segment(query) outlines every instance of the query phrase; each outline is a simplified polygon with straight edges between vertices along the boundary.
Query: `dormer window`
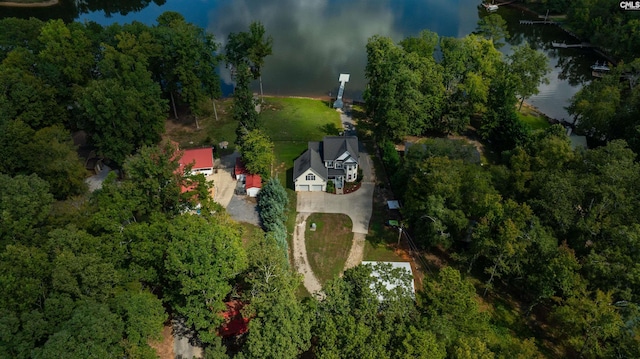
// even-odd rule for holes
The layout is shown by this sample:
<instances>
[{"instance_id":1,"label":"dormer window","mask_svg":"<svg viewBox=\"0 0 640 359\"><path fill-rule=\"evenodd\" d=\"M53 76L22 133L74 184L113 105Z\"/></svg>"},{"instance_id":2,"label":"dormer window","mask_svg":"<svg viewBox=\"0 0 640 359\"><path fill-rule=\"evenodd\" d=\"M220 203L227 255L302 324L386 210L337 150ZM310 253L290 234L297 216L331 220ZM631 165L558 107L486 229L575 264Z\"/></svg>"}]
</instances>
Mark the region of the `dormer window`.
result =
<instances>
[{"instance_id":1,"label":"dormer window","mask_svg":"<svg viewBox=\"0 0 640 359\"><path fill-rule=\"evenodd\" d=\"M342 163L340 162L335 162L334 167L334 168L338 169L342 169Z\"/></svg>"}]
</instances>

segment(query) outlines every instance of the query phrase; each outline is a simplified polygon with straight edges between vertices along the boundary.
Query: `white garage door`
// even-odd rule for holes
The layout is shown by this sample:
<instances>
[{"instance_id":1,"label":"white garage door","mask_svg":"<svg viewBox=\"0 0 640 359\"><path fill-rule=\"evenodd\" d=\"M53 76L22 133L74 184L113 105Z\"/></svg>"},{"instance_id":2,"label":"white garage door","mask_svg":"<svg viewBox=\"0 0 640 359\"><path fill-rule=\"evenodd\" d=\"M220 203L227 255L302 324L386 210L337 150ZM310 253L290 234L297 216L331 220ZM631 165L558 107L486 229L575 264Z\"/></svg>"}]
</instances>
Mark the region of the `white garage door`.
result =
<instances>
[{"instance_id":1,"label":"white garage door","mask_svg":"<svg viewBox=\"0 0 640 359\"><path fill-rule=\"evenodd\" d=\"M309 185L298 185L298 187L297 185L298 191L309 191Z\"/></svg>"},{"instance_id":2,"label":"white garage door","mask_svg":"<svg viewBox=\"0 0 640 359\"><path fill-rule=\"evenodd\" d=\"M322 185L312 185L311 191L322 191Z\"/></svg>"}]
</instances>

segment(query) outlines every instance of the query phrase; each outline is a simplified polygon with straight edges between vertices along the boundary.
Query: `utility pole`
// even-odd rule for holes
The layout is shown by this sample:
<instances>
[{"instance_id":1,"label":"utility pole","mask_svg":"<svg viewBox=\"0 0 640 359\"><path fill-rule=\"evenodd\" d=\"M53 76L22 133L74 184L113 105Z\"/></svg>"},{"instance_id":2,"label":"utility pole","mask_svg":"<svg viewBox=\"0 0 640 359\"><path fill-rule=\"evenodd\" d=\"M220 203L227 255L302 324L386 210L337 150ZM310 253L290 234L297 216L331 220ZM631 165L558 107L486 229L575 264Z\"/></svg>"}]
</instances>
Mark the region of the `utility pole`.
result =
<instances>
[{"instance_id":1,"label":"utility pole","mask_svg":"<svg viewBox=\"0 0 640 359\"><path fill-rule=\"evenodd\" d=\"M216 120L217 122L218 120L218 116L215 102L215 98L212 98L213 107Z\"/></svg>"},{"instance_id":2,"label":"utility pole","mask_svg":"<svg viewBox=\"0 0 640 359\"><path fill-rule=\"evenodd\" d=\"M400 241L402 234L403 230L403 226L402 224L399 228L399 233L398 242L397 244L399 248L400 245Z\"/></svg>"}]
</instances>

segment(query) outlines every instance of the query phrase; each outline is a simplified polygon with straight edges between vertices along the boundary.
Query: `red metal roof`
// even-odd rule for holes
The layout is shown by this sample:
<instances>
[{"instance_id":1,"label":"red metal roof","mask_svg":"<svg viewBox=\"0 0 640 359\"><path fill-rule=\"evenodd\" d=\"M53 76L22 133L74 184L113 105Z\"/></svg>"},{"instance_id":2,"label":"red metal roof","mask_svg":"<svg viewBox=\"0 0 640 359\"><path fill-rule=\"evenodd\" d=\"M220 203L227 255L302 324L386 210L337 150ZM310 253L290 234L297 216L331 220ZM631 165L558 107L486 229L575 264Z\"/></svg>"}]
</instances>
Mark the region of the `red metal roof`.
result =
<instances>
[{"instance_id":1,"label":"red metal roof","mask_svg":"<svg viewBox=\"0 0 640 359\"><path fill-rule=\"evenodd\" d=\"M184 150L183 156L180 160L180 167L183 168L189 164L193 164L192 170L195 170L207 168L213 168L213 151L211 147L204 147L206 148L190 149Z\"/></svg>"},{"instance_id":2,"label":"red metal roof","mask_svg":"<svg viewBox=\"0 0 640 359\"><path fill-rule=\"evenodd\" d=\"M249 173L246 168L240 157L237 157L236 160L234 172L235 172L235 175L239 175L241 174L248 175Z\"/></svg>"},{"instance_id":3,"label":"red metal roof","mask_svg":"<svg viewBox=\"0 0 640 359\"><path fill-rule=\"evenodd\" d=\"M251 174L253 175L247 175L246 178L245 187L246 189L253 188L261 188L261 176L256 174Z\"/></svg>"},{"instance_id":4,"label":"red metal roof","mask_svg":"<svg viewBox=\"0 0 640 359\"><path fill-rule=\"evenodd\" d=\"M232 301L225 303L227 307L226 311L221 313L223 318L224 318L224 322L219 329L218 334L223 337L234 336L238 335L243 334L248 331L248 324L251 318L244 318L241 313L241 309L244 307L244 303L237 301Z\"/></svg>"}]
</instances>

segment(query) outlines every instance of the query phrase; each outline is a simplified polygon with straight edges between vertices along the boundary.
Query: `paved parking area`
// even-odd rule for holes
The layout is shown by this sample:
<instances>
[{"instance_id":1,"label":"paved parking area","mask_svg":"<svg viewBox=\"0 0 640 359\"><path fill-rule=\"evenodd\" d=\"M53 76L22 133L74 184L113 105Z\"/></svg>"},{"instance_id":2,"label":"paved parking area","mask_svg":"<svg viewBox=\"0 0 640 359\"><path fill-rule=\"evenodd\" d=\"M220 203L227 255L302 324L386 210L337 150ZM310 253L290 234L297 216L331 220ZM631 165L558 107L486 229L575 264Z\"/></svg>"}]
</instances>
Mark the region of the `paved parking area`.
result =
<instances>
[{"instance_id":1,"label":"paved parking area","mask_svg":"<svg viewBox=\"0 0 640 359\"><path fill-rule=\"evenodd\" d=\"M345 214L351 218L353 225L352 231L355 233L367 234L370 220L372 214L374 182L374 175L370 157L365 151L364 146L360 145L360 151L359 162L363 172L363 181L360 189L350 194L340 195L331 194L324 192L297 192L297 212L302 213L340 213Z\"/></svg>"},{"instance_id":2,"label":"paved parking area","mask_svg":"<svg viewBox=\"0 0 640 359\"><path fill-rule=\"evenodd\" d=\"M302 213L340 213L345 214L351 218L353 225L352 232L367 234L372 211L372 199L374 187L374 183L362 183L361 188L351 194L339 195L331 194L324 192L297 192L297 212Z\"/></svg>"},{"instance_id":3,"label":"paved parking area","mask_svg":"<svg viewBox=\"0 0 640 359\"><path fill-rule=\"evenodd\" d=\"M257 208L257 202L256 198L251 198L247 196L242 196L233 194L227 207L226 206L227 211L232 218L237 221L250 223L260 227L260 220Z\"/></svg>"},{"instance_id":4,"label":"paved parking area","mask_svg":"<svg viewBox=\"0 0 640 359\"><path fill-rule=\"evenodd\" d=\"M232 199L236 185L233 172L234 171L235 159L241 155L236 152L232 154L216 160L214 165L217 172L212 175L207 177L208 180L213 180L215 190L214 201L220 204L224 207L228 206Z\"/></svg>"}]
</instances>

